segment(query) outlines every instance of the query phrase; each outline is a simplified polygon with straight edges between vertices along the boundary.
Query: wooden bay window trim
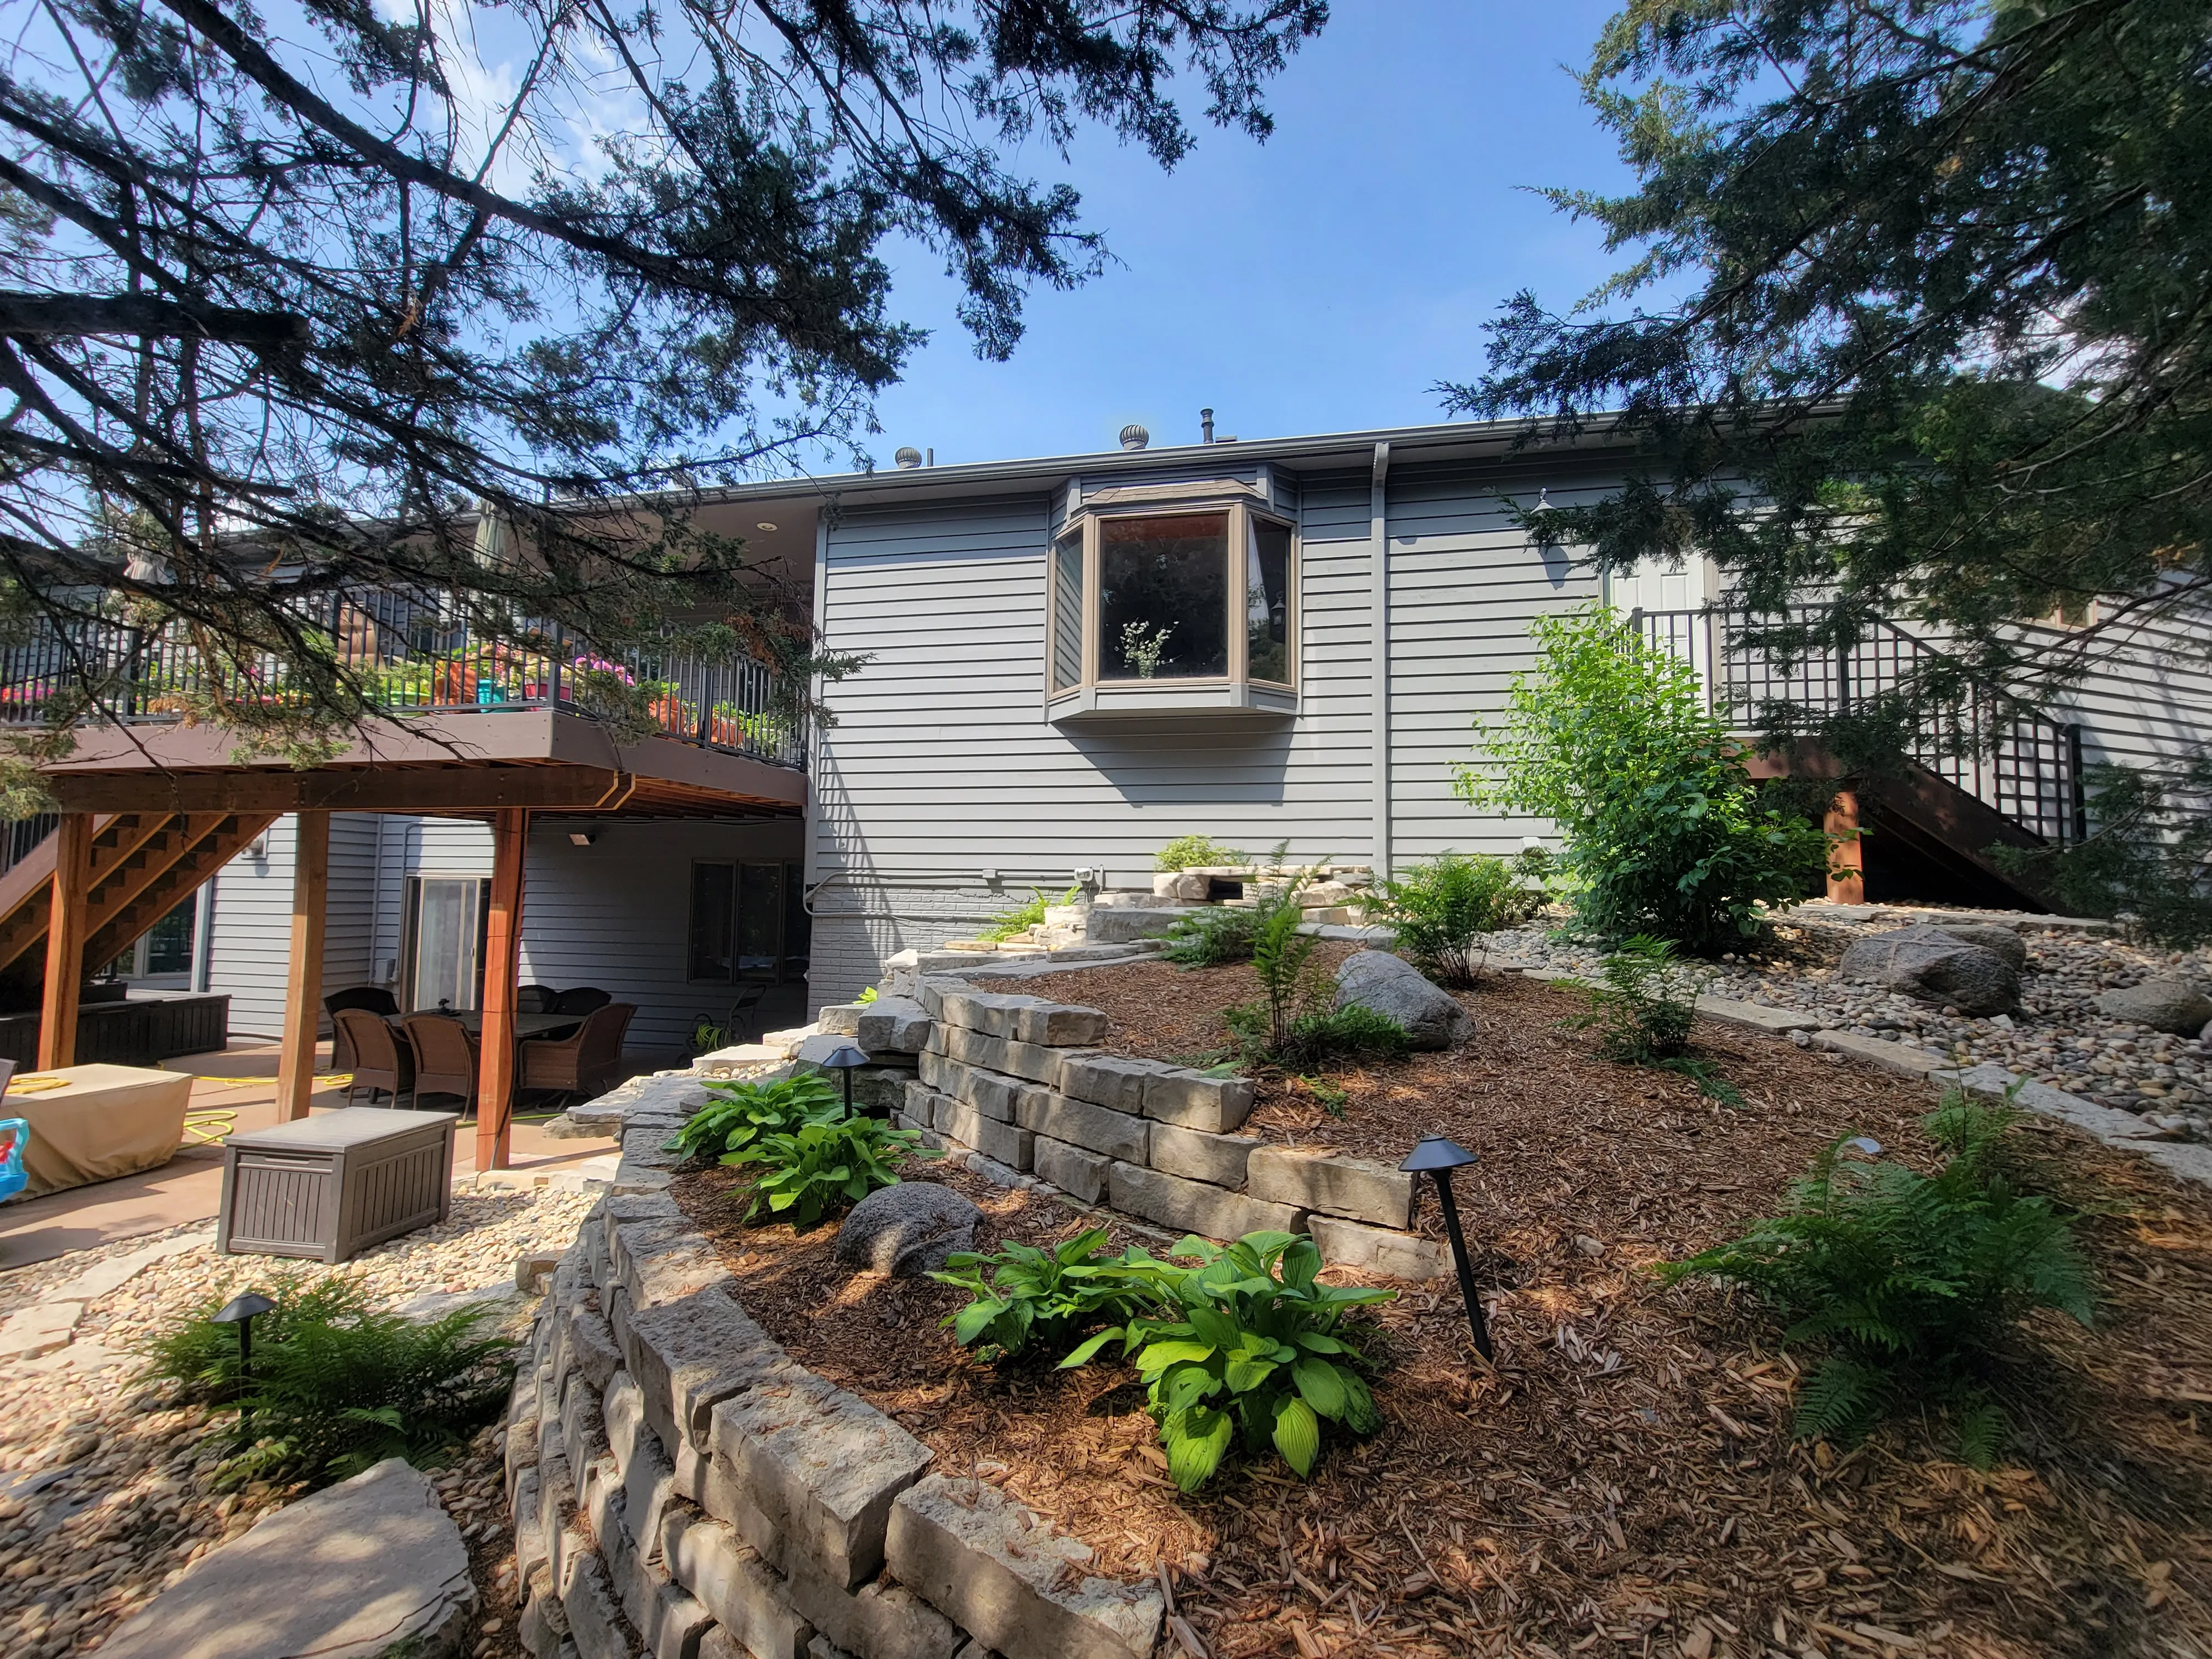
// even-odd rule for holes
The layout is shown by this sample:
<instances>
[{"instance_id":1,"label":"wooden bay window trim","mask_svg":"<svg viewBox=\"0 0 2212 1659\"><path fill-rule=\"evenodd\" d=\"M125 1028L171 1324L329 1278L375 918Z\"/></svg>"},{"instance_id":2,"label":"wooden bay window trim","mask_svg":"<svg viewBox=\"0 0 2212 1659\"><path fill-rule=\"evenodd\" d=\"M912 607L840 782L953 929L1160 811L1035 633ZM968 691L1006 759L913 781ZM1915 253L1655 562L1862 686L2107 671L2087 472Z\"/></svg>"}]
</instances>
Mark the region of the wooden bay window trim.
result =
<instances>
[{"instance_id":1,"label":"wooden bay window trim","mask_svg":"<svg viewBox=\"0 0 2212 1659\"><path fill-rule=\"evenodd\" d=\"M1268 507L1208 494L1195 498L1171 496L1102 505L1088 501L1071 514L1048 544L1044 667L1048 704L1100 688L1140 685L1162 689L1250 684L1295 693L1302 668L1302 544L1294 519ZM1225 522L1227 669L1225 675L1159 677L1149 679L1102 679L1102 529L1105 521L1215 514L1224 516ZM1254 679L1249 673L1249 571L1255 520L1275 525L1286 533L1285 680ZM1057 678L1057 649L1062 591L1059 575L1059 555L1072 536L1079 536L1082 552L1079 628L1081 658L1081 679L1075 685L1060 685Z\"/></svg>"}]
</instances>

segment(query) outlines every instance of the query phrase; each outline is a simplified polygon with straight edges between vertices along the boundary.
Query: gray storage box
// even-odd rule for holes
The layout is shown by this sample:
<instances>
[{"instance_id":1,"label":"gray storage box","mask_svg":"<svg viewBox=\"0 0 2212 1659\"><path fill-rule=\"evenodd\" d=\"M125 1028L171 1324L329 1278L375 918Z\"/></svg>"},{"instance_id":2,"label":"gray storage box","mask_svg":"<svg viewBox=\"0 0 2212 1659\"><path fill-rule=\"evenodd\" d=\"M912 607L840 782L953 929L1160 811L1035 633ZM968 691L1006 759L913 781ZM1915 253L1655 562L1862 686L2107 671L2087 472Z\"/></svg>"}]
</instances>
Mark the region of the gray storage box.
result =
<instances>
[{"instance_id":1,"label":"gray storage box","mask_svg":"<svg viewBox=\"0 0 2212 1659\"><path fill-rule=\"evenodd\" d=\"M353 1107L228 1137L218 1241L218 1250L342 1261L388 1239L446 1218L449 1210L456 1114Z\"/></svg>"}]
</instances>

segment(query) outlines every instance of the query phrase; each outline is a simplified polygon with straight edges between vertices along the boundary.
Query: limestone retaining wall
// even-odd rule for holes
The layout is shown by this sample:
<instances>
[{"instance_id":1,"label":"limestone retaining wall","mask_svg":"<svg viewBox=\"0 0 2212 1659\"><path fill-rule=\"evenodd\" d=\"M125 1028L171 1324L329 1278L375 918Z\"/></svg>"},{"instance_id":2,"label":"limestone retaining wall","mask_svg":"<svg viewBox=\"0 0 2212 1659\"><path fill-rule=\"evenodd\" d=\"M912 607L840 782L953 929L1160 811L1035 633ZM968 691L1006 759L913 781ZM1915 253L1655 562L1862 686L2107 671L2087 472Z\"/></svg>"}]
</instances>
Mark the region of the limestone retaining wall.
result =
<instances>
[{"instance_id":1,"label":"limestone retaining wall","mask_svg":"<svg viewBox=\"0 0 2212 1659\"><path fill-rule=\"evenodd\" d=\"M506 1438L507 1475L525 1603L519 1635L536 1659L1146 1659L1164 1611L1158 1589L1086 1574L1091 1552L989 1483L933 1472L931 1450L873 1407L799 1365L747 1316L715 1252L664 1193L617 1193L601 1201L553 1272L513 1395ZM635 1126L665 1138L669 1121Z\"/></svg>"}]
</instances>

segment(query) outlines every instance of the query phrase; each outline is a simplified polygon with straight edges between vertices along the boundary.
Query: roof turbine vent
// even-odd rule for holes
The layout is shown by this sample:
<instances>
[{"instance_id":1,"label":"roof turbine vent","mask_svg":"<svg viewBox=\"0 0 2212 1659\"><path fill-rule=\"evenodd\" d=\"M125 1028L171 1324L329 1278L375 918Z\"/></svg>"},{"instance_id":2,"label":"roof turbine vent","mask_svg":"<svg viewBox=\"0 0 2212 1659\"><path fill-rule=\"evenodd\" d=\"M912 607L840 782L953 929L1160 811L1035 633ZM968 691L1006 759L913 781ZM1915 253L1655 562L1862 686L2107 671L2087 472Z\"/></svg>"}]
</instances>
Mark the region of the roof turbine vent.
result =
<instances>
[{"instance_id":1,"label":"roof turbine vent","mask_svg":"<svg viewBox=\"0 0 2212 1659\"><path fill-rule=\"evenodd\" d=\"M923 459L920 450L911 446L905 446L896 449L894 458L896 465L902 470L920 469Z\"/></svg>"},{"instance_id":2,"label":"roof turbine vent","mask_svg":"<svg viewBox=\"0 0 2212 1659\"><path fill-rule=\"evenodd\" d=\"M1125 451L1143 450L1148 447L1150 435L1146 428L1141 424L1132 422L1121 428L1118 437L1121 447Z\"/></svg>"}]
</instances>

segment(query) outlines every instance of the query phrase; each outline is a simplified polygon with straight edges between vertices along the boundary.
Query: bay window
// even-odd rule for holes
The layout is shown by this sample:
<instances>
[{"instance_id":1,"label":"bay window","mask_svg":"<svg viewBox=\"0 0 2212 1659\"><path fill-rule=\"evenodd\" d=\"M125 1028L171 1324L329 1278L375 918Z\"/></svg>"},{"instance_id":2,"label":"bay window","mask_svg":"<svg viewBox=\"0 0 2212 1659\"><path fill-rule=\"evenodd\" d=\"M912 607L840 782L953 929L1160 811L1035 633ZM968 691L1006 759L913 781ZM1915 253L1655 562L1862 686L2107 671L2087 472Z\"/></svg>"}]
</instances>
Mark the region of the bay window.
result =
<instances>
[{"instance_id":1,"label":"bay window","mask_svg":"<svg viewBox=\"0 0 2212 1659\"><path fill-rule=\"evenodd\" d=\"M1295 711L1295 554L1291 526L1253 505L1235 501L1173 509L1079 512L1054 544L1049 562L1048 714L1053 718L1243 708L1274 714Z\"/></svg>"}]
</instances>

